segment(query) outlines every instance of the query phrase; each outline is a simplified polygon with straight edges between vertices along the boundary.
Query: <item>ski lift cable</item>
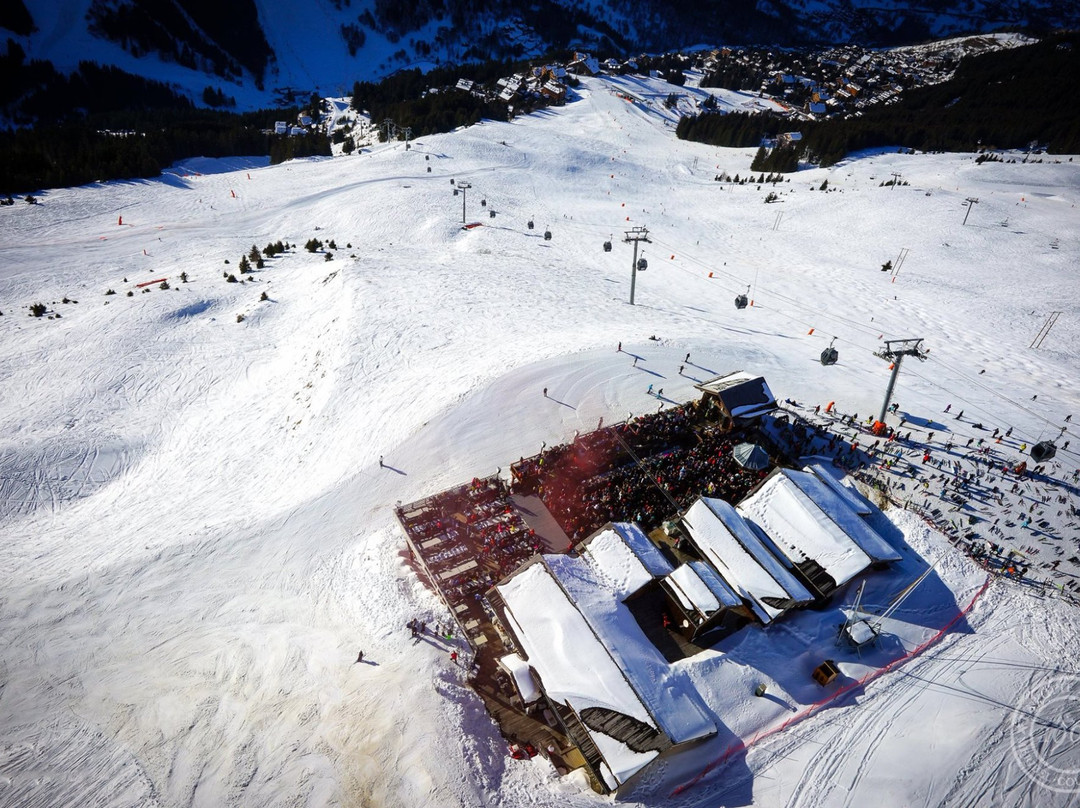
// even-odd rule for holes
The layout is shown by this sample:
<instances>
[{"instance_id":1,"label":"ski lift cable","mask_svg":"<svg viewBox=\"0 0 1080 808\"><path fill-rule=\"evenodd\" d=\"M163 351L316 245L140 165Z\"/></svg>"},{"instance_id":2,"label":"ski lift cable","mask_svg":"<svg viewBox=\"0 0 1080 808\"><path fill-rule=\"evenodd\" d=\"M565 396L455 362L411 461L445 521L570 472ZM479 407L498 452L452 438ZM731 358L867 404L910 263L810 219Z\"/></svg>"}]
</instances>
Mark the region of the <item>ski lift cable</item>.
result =
<instances>
[{"instance_id":1,"label":"ski lift cable","mask_svg":"<svg viewBox=\"0 0 1080 808\"><path fill-rule=\"evenodd\" d=\"M979 388L1048 426L1057 429L1060 425L1049 419L1044 415L1010 398L1004 394L957 369L952 367L938 357L932 357L934 361L972 386ZM912 369L911 373L925 382L946 392L964 404L966 409L973 409L984 414L988 417L1009 422L1009 419L999 419L998 414L987 409L978 403L966 398L964 394L960 393L941 383L925 376L917 371Z\"/></svg>"},{"instance_id":2,"label":"ski lift cable","mask_svg":"<svg viewBox=\"0 0 1080 808\"><path fill-rule=\"evenodd\" d=\"M755 286L756 292L790 304L805 314L810 314L817 318L836 321L865 334L880 333L899 333L884 323L879 328L871 328L862 323L843 316L809 307L797 300L766 286ZM714 273L714 279L704 279L699 274L683 266L675 265L675 268L699 280L714 280L716 274L723 275L735 285L729 288L725 281L708 284L715 290L718 286L727 293L738 292L745 283L745 279L728 270L720 269L696 257L693 253L653 235L652 241L662 247L678 252L687 261ZM987 392L1052 428L1059 426L1044 415L1029 408L952 366L936 355L931 358L943 367L961 378L966 382ZM928 384L948 393L969 408L984 413L987 417L998 418L996 414L967 399L960 393L912 369L906 371ZM768 304L755 303L755 308L774 312L802 326L816 327L813 323L796 316L772 303ZM564 220L559 227L586 229L610 229L611 223ZM833 339L849 347L874 355L878 352L875 347L868 347L855 340L836 335ZM760 266L755 266L755 284Z\"/></svg>"},{"instance_id":3,"label":"ski lift cable","mask_svg":"<svg viewBox=\"0 0 1080 808\"><path fill-rule=\"evenodd\" d=\"M841 316L811 308L787 296L764 287L757 289L771 298L776 298L789 303L801 311L818 317L838 321L865 333L890 333L891 329L883 324L881 328L869 329L866 325ZM991 387L970 376L934 355L933 360L968 383L978 387L1049 426L1055 428L1059 426L1041 414L1019 403ZM969 400L949 387L909 368L906 372L962 401L966 407L984 413L987 417L998 418L996 414ZM755 308L772 311L803 326L814 327L810 323L774 305L755 303ZM667 249L680 250L685 260L707 269L711 266L692 254L654 237L652 241ZM877 350L850 339L833 337L838 341L851 347L876 356ZM713 273L719 272L740 285L744 280L729 271L712 269ZM676 265L675 268L699 280L706 280L697 273L685 267ZM722 284L709 284L715 289L717 285L731 292Z\"/></svg>"},{"instance_id":4,"label":"ski lift cable","mask_svg":"<svg viewBox=\"0 0 1080 808\"><path fill-rule=\"evenodd\" d=\"M757 287L758 291L768 296L791 304L802 313L837 321L864 333L890 333L891 329L884 324L879 328L870 329L866 325L842 316L811 308L781 293L776 292L766 287ZM933 360L971 385L978 387L1049 426L1056 428L1058 426L1043 415L1017 402L995 389L968 375L934 355ZM745 281L730 271L709 269L711 265L699 259L691 253L654 237L653 242L667 249L676 250L688 261L715 273L720 273L739 286L733 289L727 286L726 282L708 284L715 290L718 286L726 292L738 291ZM969 400L951 388L912 369L906 369L906 372L943 391L964 403L965 407L983 413L990 418L998 418L996 414ZM773 312L803 327L815 327L813 324L773 304L755 303L755 308ZM833 340L851 348L873 355L877 354L877 347L869 347L856 340L834 335ZM697 272L676 264L675 268L698 280L706 282L713 280L704 278ZM713 322L712 318L702 318Z\"/></svg>"},{"instance_id":5,"label":"ski lift cable","mask_svg":"<svg viewBox=\"0 0 1080 808\"><path fill-rule=\"evenodd\" d=\"M753 308L774 312L803 327L810 328L816 328L820 323L820 319L831 319L838 320L842 323L859 328L866 333L875 334L881 334L879 329L869 330L864 326L848 319L799 305L796 301L790 301L798 308L819 318L816 323L803 319L780 307L772 304L755 303ZM873 356L876 352L876 347L869 347L853 339L837 336L832 337L848 346L856 348ZM708 282L708 279L703 278L697 273L684 267L676 267L676 269L688 273L691 277ZM720 283L721 288L730 293L731 289ZM715 290L717 284L709 284Z\"/></svg>"},{"instance_id":6,"label":"ski lift cable","mask_svg":"<svg viewBox=\"0 0 1080 808\"><path fill-rule=\"evenodd\" d=\"M801 302L769 287L756 285L758 267L755 267L755 294L764 294L769 297L779 299L819 318L829 319L843 323L869 334L882 332L882 328L873 328L849 318L823 310L813 309ZM696 258L693 254L685 251L681 253L685 259L708 269L715 274L719 273L725 275L737 284L740 290L746 281L729 271L715 268L709 269L710 265ZM680 248L667 244L663 240L653 237L653 241L661 246L676 251ZM687 271L682 267L676 267L682 270Z\"/></svg>"},{"instance_id":7,"label":"ski lift cable","mask_svg":"<svg viewBox=\"0 0 1080 808\"><path fill-rule=\"evenodd\" d=\"M753 261L754 267L755 273L752 285L756 293L764 294L769 297L781 300L817 318L818 324L823 320L832 320L849 326L866 334L901 333L897 330L885 326L873 328L855 320L827 311L809 308L803 303L769 287L756 285L760 266ZM709 284L714 287L718 286L729 294L738 293L746 284L745 279L731 271L719 268L696 257L693 253L657 237L654 232L650 232L651 241L682 256L686 260L714 273L714 277L710 281L720 280L722 282ZM610 232L611 224L600 222L583 222L579 220L563 220L560 224L560 228L585 230L606 229ZM687 273L696 278L700 276L683 266L675 265L676 269ZM715 275L722 275L734 283L735 287L730 287ZM811 322L796 320L801 325L816 327ZM756 302L754 308L771 308ZM865 349L874 354L876 349ZM780 310L773 306L773 310Z\"/></svg>"}]
</instances>

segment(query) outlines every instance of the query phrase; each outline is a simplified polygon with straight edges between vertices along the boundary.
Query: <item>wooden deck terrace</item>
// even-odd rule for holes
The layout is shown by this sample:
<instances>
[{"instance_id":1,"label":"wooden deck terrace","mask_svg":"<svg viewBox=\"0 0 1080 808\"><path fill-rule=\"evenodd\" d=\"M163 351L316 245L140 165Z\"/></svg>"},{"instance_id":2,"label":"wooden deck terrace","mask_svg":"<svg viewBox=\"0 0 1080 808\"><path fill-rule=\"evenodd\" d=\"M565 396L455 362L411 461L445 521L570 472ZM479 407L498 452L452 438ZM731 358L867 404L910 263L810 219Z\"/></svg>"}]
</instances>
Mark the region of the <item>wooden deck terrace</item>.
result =
<instances>
[{"instance_id":1,"label":"wooden deck terrace","mask_svg":"<svg viewBox=\"0 0 1080 808\"><path fill-rule=\"evenodd\" d=\"M529 511L523 515L503 481L493 475L395 509L411 552L429 584L447 606L475 654L468 682L479 695L509 744L530 745L550 760L561 774L586 765L575 743L565 736L555 715L548 708L526 709L507 673L497 664L499 659L512 651L494 625L482 594L537 552L564 552L568 547L564 536L542 537L525 522L526 516L535 523L551 516L537 512L538 503L528 502Z\"/></svg>"}]
</instances>

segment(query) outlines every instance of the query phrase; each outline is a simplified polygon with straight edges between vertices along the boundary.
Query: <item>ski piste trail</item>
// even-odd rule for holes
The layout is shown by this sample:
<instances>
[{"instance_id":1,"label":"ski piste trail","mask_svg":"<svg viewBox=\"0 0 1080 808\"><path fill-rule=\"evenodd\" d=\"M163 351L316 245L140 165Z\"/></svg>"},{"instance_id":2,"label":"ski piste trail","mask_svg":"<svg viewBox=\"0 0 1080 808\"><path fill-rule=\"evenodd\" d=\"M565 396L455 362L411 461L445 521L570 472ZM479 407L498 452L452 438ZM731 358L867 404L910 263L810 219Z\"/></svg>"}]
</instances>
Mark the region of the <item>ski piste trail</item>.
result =
<instances>
[{"instance_id":1,"label":"ski piste trail","mask_svg":"<svg viewBox=\"0 0 1080 808\"><path fill-rule=\"evenodd\" d=\"M779 398L876 415L888 376L878 338L924 337L931 359L905 363L893 398L912 416L940 420L963 441L973 421L1014 429L1030 446L1080 409L1077 380L1080 165L1068 162L974 164L973 155L864 153L829 169L804 169L779 186L718 184L715 174L747 175L753 152L676 141L661 81L589 79L565 108L339 157L266 165L265 160L187 160L159 178L43 192L41 205L4 208L0 249L0 671L0 802L10 806L243 805L606 805L577 775L560 779L545 760L514 761L445 645L413 644L404 623L448 616L411 570L393 508L508 464L605 422L656 409L649 382L675 400L695 399L694 380L740 368L763 375ZM1076 609L996 580L958 629L924 653L668 798L723 750L719 743L650 769L623 802L644 805L1069 805L1076 795L1040 786L1016 761L1016 706L1021 695L1077 670ZM748 694L758 680L796 709L822 697L816 684L788 674L790 652L834 632L834 612L801 614L767 632L748 627L693 664L730 737L749 738L784 718L786 707ZM876 607L909 582L921 562L939 559L933 584L899 611L894 642L910 649L947 623L986 575L913 514L888 510L895 532L913 550L896 574L876 580ZM300 245L242 283L226 282L245 252L279 239ZM630 252L621 234L641 224L650 228L634 308L628 305ZM911 253L895 282L878 268L906 246ZM1064 312L1039 350L1028 347L1050 311ZM470 182L465 232L450 180ZM333 260L303 250L307 239L336 240ZM816 359L834 335L841 362L825 368ZM1072 448L1053 461L1064 478L1079 464ZM1075 706L1062 699L1050 721L1075 722ZM738 312L731 301L750 284L754 306ZM27 317L36 301L61 319ZM133 288L167 276L170 290ZM689 351L696 376L675 373ZM910 185L880 188L895 170ZM629 88L645 101L631 104L613 91ZM962 227L967 197L981 200Z\"/></svg>"}]
</instances>

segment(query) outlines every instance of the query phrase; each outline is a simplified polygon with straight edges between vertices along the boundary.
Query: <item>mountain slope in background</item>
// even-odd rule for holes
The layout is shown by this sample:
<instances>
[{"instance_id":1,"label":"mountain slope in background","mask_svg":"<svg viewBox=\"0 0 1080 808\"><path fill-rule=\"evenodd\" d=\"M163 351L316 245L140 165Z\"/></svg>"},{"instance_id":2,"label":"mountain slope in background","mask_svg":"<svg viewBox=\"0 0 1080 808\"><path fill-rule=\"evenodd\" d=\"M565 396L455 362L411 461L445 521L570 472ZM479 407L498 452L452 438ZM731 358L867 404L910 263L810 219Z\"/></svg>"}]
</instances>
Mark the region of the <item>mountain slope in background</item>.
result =
<instances>
[{"instance_id":1,"label":"mountain slope in background","mask_svg":"<svg viewBox=\"0 0 1080 808\"><path fill-rule=\"evenodd\" d=\"M533 57L555 50L583 48L609 54L667 50L701 42L801 44L829 42L897 44L959 33L1013 27L1049 28L1077 24L1080 12L1075 4L1055 4L1047 0L928 0L922 3L831 0L727 0L723 2L579 0L493 0L479 5L465 0L420 0L410 5L383 0L318 0L289 4L258 0L236 0L225 5L204 0L37 0L31 14L21 0L15 0L0 11L0 24L31 59L50 61L61 71L71 71L86 58L175 85L196 100L209 84L236 99L242 108L264 106L295 90L342 94L357 79L377 79L400 69L479 60Z\"/></svg>"}]
</instances>

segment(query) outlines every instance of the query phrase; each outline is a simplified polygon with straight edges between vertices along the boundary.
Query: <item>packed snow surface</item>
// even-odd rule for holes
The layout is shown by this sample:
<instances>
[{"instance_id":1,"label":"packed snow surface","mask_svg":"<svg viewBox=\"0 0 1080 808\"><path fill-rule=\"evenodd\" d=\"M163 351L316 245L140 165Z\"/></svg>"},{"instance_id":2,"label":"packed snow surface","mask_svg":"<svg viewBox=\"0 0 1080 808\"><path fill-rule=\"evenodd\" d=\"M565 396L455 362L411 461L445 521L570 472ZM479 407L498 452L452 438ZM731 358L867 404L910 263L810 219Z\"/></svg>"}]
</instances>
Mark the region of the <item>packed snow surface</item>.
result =
<instances>
[{"instance_id":1,"label":"packed snow surface","mask_svg":"<svg viewBox=\"0 0 1080 808\"><path fill-rule=\"evenodd\" d=\"M918 437L977 439L995 427L1015 430L996 450L1019 463L1022 444L1053 437L1078 410L1080 164L1064 158L976 165L971 155L863 153L832 168L803 170L775 188L782 202L763 204L772 186L718 184L717 173L748 175L752 152L677 142L658 102L629 102L590 79L566 108L342 157L266 166L265 160L188 160L160 178L52 191L0 211L0 797L4 806L607 805L576 777L559 780L545 758L515 761L448 653L461 641L412 643L406 620L450 621L411 569L393 509L593 428L696 396L693 383L740 368L764 376L779 398L866 417L880 408L889 364L873 354L882 339L924 337L929 360L904 362L894 396ZM643 770L629 803L672 806L1074 805L1078 749L1063 729L1075 725L1078 657L1075 607L998 579L938 643L803 721L749 747L672 797L737 740L749 740L824 696L805 672L831 655L853 682L932 637L981 589L985 574L916 516L893 508L874 527L904 558L890 572L868 577L866 608L881 609L933 560L936 570L883 628L882 645L860 657L832 646L840 605L788 615L764 630L750 626L678 667L715 706L719 734L694 754ZM1005 481L1000 498L970 503L990 523L1002 508L1044 507L1048 528L1010 527L1007 541L1067 570L1076 551L1075 482L1049 489L1026 481L1021 506ZM244 253L278 239L300 245L241 282L227 282ZM628 306L631 252L621 233L640 224L650 229L634 307ZM1069 481L1079 462L1075 447L1059 452L1046 474ZM464 218L484 225L465 232L450 179L471 182ZM834 335L841 361L825 368L816 357ZM878 270L904 247L910 251L898 275ZM737 312L731 300L749 285L754 305ZM1052 311L1062 313L1039 345L1031 346ZM908 185L880 187L896 171Z\"/></svg>"}]
</instances>

